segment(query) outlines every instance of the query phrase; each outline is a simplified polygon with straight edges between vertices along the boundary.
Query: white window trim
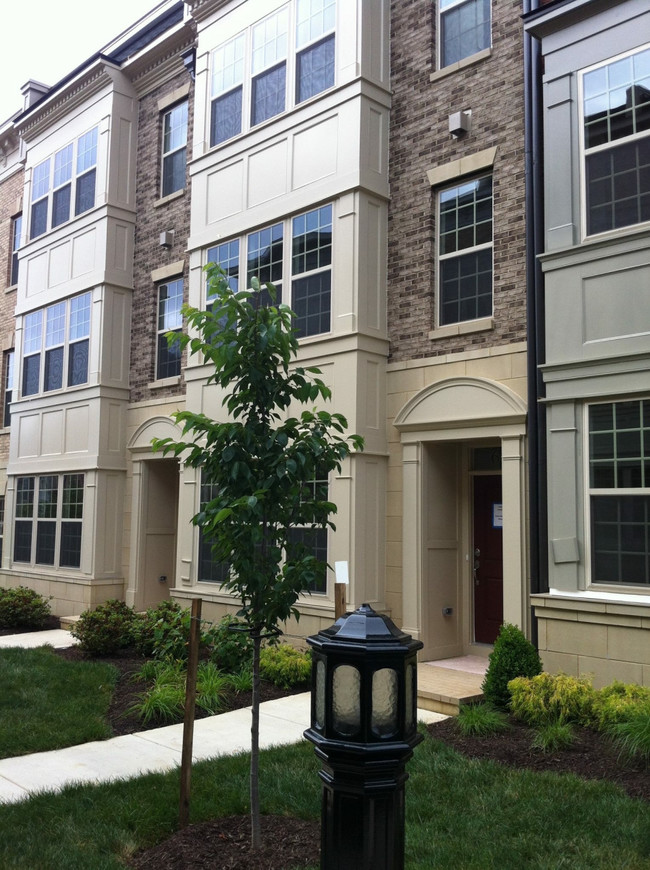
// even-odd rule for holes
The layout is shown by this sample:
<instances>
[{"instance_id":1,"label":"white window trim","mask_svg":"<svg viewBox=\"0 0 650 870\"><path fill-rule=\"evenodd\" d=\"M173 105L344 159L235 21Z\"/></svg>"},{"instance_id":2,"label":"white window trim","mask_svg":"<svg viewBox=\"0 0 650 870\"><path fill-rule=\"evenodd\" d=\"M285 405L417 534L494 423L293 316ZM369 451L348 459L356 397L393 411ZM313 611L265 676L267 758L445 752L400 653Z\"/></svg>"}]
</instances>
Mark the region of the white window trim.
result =
<instances>
[{"instance_id":1,"label":"white window trim","mask_svg":"<svg viewBox=\"0 0 650 870\"><path fill-rule=\"evenodd\" d=\"M646 229L650 226L650 221L632 224L599 233L587 233L587 201L586 178L586 164L587 152L594 153L614 148L619 145L634 141L640 138L650 138L650 134L647 130L645 137L635 134L589 149L585 147L584 84L584 77L589 73L597 69L605 67L625 58L632 56L650 48L650 41L633 49L593 64L578 71L578 103L579 121L578 125L579 147L580 182L580 232L581 242L620 237L635 232Z\"/></svg>"}]
</instances>

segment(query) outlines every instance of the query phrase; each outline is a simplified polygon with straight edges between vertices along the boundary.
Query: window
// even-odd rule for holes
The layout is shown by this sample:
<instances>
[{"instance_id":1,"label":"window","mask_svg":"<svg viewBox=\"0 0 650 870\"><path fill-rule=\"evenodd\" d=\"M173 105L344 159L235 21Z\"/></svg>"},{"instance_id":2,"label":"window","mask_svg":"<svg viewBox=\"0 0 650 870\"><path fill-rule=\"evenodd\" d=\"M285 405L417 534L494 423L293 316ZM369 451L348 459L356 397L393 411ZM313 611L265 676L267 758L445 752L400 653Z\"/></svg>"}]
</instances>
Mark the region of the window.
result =
<instances>
[{"instance_id":1,"label":"window","mask_svg":"<svg viewBox=\"0 0 650 870\"><path fill-rule=\"evenodd\" d=\"M22 228L22 215L18 215L12 219L12 253L11 268L10 285L13 286L18 283L18 274L19 268L18 251L20 247Z\"/></svg>"},{"instance_id":2,"label":"window","mask_svg":"<svg viewBox=\"0 0 650 870\"><path fill-rule=\"evenodd\" d=\"M211 56L211 120L210 145L217 145L239 134L249 125L253 127L335 85L335 42L336 0L294 0L214 50ZM295 34L295 45L291 45L291 34ZM289 56L295 50L295 61Z\"/></svg>"},{"instance_id":3,"label":"window","mask_svg":"<svg viewBox=\"0 0 650 870\"><path fill-rule=\"evenodd\" d=\"M589 473L591 528L591 583L608 583L650 586L650 399L590 405L589 410Z\"/></svg>"},{"instance_id":4,"label":"window","mask_svg":"<svg viewBox=\"0 0 650 870\"><path fill-rule=\"evenodd\" d=\"M178 343L169 344L166 336L169 331L180 333L182 326L183 283L182 278L159 286L158 293L157 357L156 378L161 379L180 376L181 367L181 349Z\"/></svg>"},{"instance_id":5,"label":"window","mask_svg":"<svg viewBox=\"0 0 650 870\"><path fill-rule=\"evenodd\" d=\"M188 102L184 101L163 114L162 174L162 196L166 196L177 191L185 188L187 135L188 123Z\"/></svg>"},{"instance_id":6,"label":"window","mask_svg":"<svg viewBox=\"0 0 650 870\"><path fill-rule=\"evenodd\" d=\"M24 317L22 365L22 396L60 389L65 385L69 387L88 383L88 366L90 323L90 292L28 314Z\"/></svg>"},{"instance_id":7,"label":"window","mask_svg":"<svg viewBox=\"0 0 650 870\"><path fill-rule=\"evenodd\" d=\"M95 198L98 128L94 128L71 143L55 153L53 158L47 158L34 168L32 182L30 237L32 239L46 232L48 228L54 228L70 220L72 203L74 202L74 214L78 215L92 208L95 203Z\"/></svg>"},{"instance_id":8,"label":"window","mask_svg":"<svg viewBox=\"0 0 650 870\"><path fill-rule=\"evenodd\" d=\"M586 231L589 235L650 221L650 47L642 51L616 60L584 73L582 78L583 94L586 203Z\"/></svg>"},{"instance_id":9,"label":"window","mask_svg":"<svg viewBox=\"0 0 650 870\"><path fill-rule=\"evenodd\" d=\"M199 543L198 576L199 582L210 582L222 584L228 580L230 567L227 562L219 561L214 558L211 540L204 535L203 529L199 526ZM202 472L200 488L200 509L204 510L206 506L217 494L216 484L207 483Z\"/></svg>"},{"instance_id":10,"label":"window","mask_svg":"<svg viewBox=\"0 0 650 870\"><path fill-rule=\"evenodd\" d=\"M27 564L80 568L81 558L84 478L83 474L33 476L16 478L16 511L13 561Z\"/></svg>"},{"instance_id":11,"label":"window","mask_svg":"<svg viewBox=\"0 0 650 870\"><path fill-rule=\"evenodd\" d=\"M284 274L291 274L291 305L296 315L296 325L300 336L309 336L329 332L331 325L332 205L327 205L282 222L256 231L243 238L222 243L208 250L207 261L219 264L228 276L231 288L236 292L239 288L239 258L244 256L246 263L246 286L250 288L252 278L257 277L262 284L273 283L277 291L276 304L282 300ZM290 232L292 242L291 251L286 250L283 237ZM265 305L272 301L263 290Z\"/></svg>"},{"instance_id":12,"label":"window","mask_svg":"<svg viewBox=\"0 0 650 870\"><path fill-rule=\"evenodd\" d=\"M4 527L5 505L5 496L0 496L0 565L2 560L4 536Z\"/></svg>"},{"instance_id":13,"label":"window","mask_svg":"<svg viewBox=\"0 0 650 870\"><path fill-rule=\"evenodd\" d=\"M327 547L328 529L316 526L305 525L293 527L289 531L289 540L292 546L303 549L323 564L314 581L305 591L324 594L327 590L326 585ZM315 478L304 485L304 500L315 501L313 500L327 501L329 497L329 483L327 471L317 471Z\"/></svg>"},{"instance_id":14,"label":"window","mask_svg":"<svg viewBox=\"0 0 650 870\"><path fill-rule=\"evenodd\" d=\"M11 419L10 406L13 400L15 359L14 350L9 350L4 355L4 401L3 424L5 428L9 427Z\"/></svg>"},{"instance_id":15,"label":"window","mask_svg":"<svg viewBox=\"0 0 650 870\"><path fill-rule=\"evenodd\" d=\"M492 312L492 179L490 175L441 191L439 195L439 270L440 306L439 321L441 326L490 316Z\"/></svg>"},{"instance_id":16,"label":"window","mask_svg":"<svg viewBox=\"0 0 650 870\"><path fill-rule=\"evenodd\" d=\"M440 0L439 11L439 21L440 67L442 68L458 62L482 50L490 47L490 0Z\"/></svg>"}]
</instances>

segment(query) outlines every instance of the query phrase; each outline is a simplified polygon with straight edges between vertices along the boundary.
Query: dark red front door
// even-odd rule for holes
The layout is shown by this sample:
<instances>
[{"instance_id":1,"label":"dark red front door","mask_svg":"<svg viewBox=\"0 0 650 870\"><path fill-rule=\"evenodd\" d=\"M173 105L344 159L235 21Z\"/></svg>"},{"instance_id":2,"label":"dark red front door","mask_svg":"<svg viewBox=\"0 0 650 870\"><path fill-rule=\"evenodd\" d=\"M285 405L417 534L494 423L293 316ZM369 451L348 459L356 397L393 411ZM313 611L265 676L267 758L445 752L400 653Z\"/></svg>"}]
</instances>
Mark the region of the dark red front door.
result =
<instances>
[{"instance_id":1,"label":"dark red front door","mask_svg":"<svg viewBox=\"0 0 650 870\"><path fill-rule=\"evenodd\" d=\"M500 475L477 476L474 479L474 577L473 581L474 595L474 617L475 641L481 643L494 643L503 620L503 572L502 523L502 491Z\"/></svg>"}]
</instances>

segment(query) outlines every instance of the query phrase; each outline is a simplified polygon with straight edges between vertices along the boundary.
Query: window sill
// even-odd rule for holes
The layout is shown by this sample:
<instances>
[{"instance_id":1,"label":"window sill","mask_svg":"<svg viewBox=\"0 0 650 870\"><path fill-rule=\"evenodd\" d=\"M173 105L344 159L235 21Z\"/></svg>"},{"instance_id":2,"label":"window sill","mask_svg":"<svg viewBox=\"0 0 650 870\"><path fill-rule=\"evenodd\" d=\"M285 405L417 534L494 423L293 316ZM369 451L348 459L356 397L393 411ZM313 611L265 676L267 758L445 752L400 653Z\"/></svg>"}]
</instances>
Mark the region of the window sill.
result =
<instances>
[{"instance_id":1,"label":"window sill","mask_svg":"<svg viewBox=\"0 0 650 870\"><path fill-rule=\"evenodd\" d=\"M186 188L184 188L160 198L153 203L153 208L158 208L163 206L171 202L184 196L186 192Z\"/></svg>"},{"instance_id":2,"label":"window sill","mask_svg":"<svg viewBox=\"0 0 650 870\"><path fill-rule=\"evenodd\" d=\"M8 294L14 292L18 291L17 290L18 285L16 283L5 288L5 293Z\"/></svg>"},{"instance_id":3,"label":"window sill","mask_svg":"<svg viewBox=\"0 0 650 870\"><path fill-rule=\"evenodd\" d=\"M172 377L160 379L153 382L151 382L147 385L148 389L153 390L179 385L181 381L180 375Z\"/></svg>"},{"instance_id":4,"label":"window sill","mask_svg":"<svg viewBox=\"0 0 650 870\"><path fill-rule=\"evenodd\" d=\"M432 82L458 72L465 68L472 66L490 57L492 53L492 48L487 48L470 56L430 74L430 81Z\"/></svg>"},{"instance_id":5,"label":"window sill","mask_svg":"<svg viewBox=\"0 0 650 870\"><path fill-rule=\"evenodd\" d=\"M490 330L494 328L494 318L490 317L439 327L429 333L429 338L433 340L446 338L448 337L480 332Z\"/></svg>"}]
</instances>

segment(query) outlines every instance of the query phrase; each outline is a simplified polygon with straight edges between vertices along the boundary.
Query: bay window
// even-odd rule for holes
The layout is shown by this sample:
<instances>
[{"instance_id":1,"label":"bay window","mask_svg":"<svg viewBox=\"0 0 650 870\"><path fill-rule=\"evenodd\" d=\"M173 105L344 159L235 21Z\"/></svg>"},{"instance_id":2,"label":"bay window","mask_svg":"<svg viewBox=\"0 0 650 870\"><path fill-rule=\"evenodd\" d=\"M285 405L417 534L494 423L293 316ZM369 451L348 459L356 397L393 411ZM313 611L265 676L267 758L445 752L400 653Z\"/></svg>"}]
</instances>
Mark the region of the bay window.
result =
<instances>
[{"instance_id":1,"label":"bay window","mask_svg":"<svg viewBox=\"0 0 650 870\"><path fill-rule=\"evenodd\" d=\"M81 552L84 482L84 474L25 476L16 478L16 498L13 560L17 562L38 565L79 568L81 563Z\"/></svg>"}]
</instances>

